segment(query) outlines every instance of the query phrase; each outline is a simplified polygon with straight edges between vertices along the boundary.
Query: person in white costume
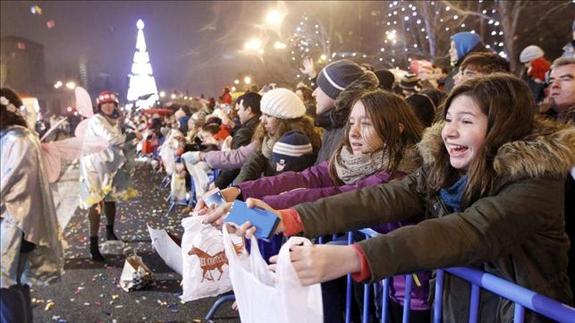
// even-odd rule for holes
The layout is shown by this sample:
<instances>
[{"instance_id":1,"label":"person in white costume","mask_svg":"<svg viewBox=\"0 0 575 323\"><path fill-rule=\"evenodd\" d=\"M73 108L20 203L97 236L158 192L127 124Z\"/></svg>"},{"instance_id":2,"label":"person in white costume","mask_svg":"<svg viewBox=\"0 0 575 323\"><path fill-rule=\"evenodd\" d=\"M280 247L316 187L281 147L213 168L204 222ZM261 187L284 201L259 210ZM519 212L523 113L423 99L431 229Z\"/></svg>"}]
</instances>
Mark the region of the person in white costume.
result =
<instances>
[{"instance_id":1,"label":"person in white costume","mask_svg":"<svg viewBox=\"0 0 575 323\"><path fill-rule=\"evenodd\" d=\"M103 91L96 100L97 105L96 114L90 118L83 135L86 139L96 137L105 139L109 144L108 148L100 152L83 156L80 160L80 207L88 210L90 226L90 251L92 259L99 262L105 262L105 258L100 254L98 235L102 210L107 219L106 234L107 240L119 240L114 232L114 225L116 213L116 201L129 199L135 197L136 193L131 186L131 178L133 173L132 160L131 156L135 150L135 145L132 141L136 138L141 139L141 135L137 132L123 133L121 126L121 115L119 111L119 100L115 93L108 91Z\"/></svg>"}]
</instances>

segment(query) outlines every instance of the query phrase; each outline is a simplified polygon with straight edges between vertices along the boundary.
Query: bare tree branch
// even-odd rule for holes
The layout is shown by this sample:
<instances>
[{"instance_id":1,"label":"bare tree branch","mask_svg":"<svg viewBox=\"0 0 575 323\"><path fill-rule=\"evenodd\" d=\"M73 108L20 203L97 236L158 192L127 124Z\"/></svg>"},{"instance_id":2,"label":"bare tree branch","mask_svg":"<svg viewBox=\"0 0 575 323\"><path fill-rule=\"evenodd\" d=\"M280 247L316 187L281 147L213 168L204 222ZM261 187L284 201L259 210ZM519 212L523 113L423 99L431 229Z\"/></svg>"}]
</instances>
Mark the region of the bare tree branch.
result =
<instances>
[{"instance_id":1,"label":"bare tree branch","mask_svg":"<svg viewBox=\"0 0 575 323\"><path fill-rule=\"evenodd\" d=\"M454 5L454 4L449 1L445 0L442 0L442 3L456 11L458 13L464 15L476 16L486 20L488 20L492 19L492 18L482 13L470 10L466 10Z\"/></svg>"},{"instance_id":2,"label":"bare tree branch","mask_svg":"<svg viewBox=\"0 0 575 323\"><path fill-rule=\"evenodd\" d=\"M527 28L526 32L530 32L535 29L540 27L543 22L546 18L552 14L557 11L563 10L568 8L570 4L570 2L565 2L561 5L559 5L552 8L548 10L540 16L537 22L529 25L531 26Z\"/></svg>"}]
</instances>

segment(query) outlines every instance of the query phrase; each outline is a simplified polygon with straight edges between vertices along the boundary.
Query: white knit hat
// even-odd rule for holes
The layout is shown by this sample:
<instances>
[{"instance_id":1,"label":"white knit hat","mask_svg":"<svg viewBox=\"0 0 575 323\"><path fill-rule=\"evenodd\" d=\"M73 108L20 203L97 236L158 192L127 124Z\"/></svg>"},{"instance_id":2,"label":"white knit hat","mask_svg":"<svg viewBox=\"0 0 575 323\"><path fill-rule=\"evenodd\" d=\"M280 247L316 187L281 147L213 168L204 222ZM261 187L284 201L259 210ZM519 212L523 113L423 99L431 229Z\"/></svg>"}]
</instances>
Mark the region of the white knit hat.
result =
<instances>
[{"instance_id":1,"label":"white knit hat","mask_svg":"<svg viewBox=\"0 0 575 323\"><path fill-rule=\"evenodd\" d=\"M538 46L534 45L530 45L523 49L520 54L520 62L522 63L526 63L532 61L536 59L544 56L544 53L542 49Z\"/></svg>"},{"instance_id":2,"label":"white knit hat","mask_svg":"<svg viewBox=\"0 0 575 323\"><path fill-rule=\"evenodd\" d=\"M307 112L304 104L294 92L284 88L277 88L267 92L262 96L261 103L261 112L268 115L281 119L293 119L301 117Z\"/></svg>"}]
</instances>

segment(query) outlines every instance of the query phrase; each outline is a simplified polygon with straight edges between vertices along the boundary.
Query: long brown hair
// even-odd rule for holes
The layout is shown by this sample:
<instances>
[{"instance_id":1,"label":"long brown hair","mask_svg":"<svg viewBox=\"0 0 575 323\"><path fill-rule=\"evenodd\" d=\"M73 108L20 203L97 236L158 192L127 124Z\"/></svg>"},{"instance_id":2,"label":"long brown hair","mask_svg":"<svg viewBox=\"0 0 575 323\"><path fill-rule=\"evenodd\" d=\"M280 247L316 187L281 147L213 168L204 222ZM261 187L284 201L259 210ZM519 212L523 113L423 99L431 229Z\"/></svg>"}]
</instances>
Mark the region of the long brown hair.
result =
<instances>
[{"instance_id":1,"label":"long brown hair","mask_svg":"<svg viewBox=\"0 0 575 323\"><path fill-rule=\"evenodd\" d=\"M389 172L396 171L401 161L406 148L414 145L420 141L423 130L423 126L416 116L413 111L403 98L393 93L378 89L363 93L353 102L352 107L359 101L363 104L373 126L380 138L385 144L383 148L385 155L389 157L387 165L381 165L380 168ZM338 147L332 155L329 164L329 173L332 180L337 183L342 184L336 172L335 161L343 148L351 149L351 145L349 141L349 134L351 127L348 119L345 128L345 133ZM403 129L399 128L401 123Z\"/></svg>"},{"instance_id":2,"label":"long brown hair","mask_svg":"<svg viewBox=\"0 0 575 323\"><path fill-rule=\"evenodd\" d=\"M315 127L313 119L305 114L304 116L293 119L283 119L277 118L278 123L277 125L277 129L272 137L270 137L261 122L256 129L252 138L252 141L256 141L258 149L260 148L262 143L267 136L274 142L276 141L285 133L292 130L298 130L305 134L309 139L314 151L317 152L321 145L321 130Z\"/></svg>"},{"instance_id":3,"label":"long brown hair","mask_svg":"<svg viewBox=\"0 0 575 323\"><path fill-rule=\"evenodd\" d=\"M468 80L453 89L446 100L440 115L445 118L448 109L455 98L461 95L465 95L471 98L488 118L487 132L484 144L478 152L476 158L472 160L467 170L468 181L462 204L467 205L488 192L494 187L496 174L493 168L493 162L498 150L503 144L521 139L532 132L534 123L535 107L535 102L527 85L515 76L503 73L495 73L490 75ZM431 166L428 180L429 188L435 191L453 184L459 176L458 171L451 167L448 153L443 144L434 162Z\"/></svg>"}]
</instances>

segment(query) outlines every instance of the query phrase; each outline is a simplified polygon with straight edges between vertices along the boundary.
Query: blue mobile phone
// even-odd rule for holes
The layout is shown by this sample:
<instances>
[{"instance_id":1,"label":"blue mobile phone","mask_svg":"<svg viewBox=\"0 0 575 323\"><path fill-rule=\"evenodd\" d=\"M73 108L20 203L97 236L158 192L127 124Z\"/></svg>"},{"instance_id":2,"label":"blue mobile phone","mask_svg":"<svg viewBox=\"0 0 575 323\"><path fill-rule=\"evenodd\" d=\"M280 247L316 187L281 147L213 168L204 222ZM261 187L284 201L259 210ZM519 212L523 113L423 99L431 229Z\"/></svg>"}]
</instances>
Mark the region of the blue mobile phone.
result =
<instances>
[{"instance_id":1,"label":"blue mobile phone","mask_svg":"<svg viewBox=\"0 0 575 323\"><path fill-rule=\"evenodd\" d=\"M231 222L239 226L248 221L257 228L255 234L256 238L269 241L280 221L278 217L272 212L259 208L249 208L245 202L239 200L235 200L225 221L227 222Z\"/></svg>"}]
</instances>

